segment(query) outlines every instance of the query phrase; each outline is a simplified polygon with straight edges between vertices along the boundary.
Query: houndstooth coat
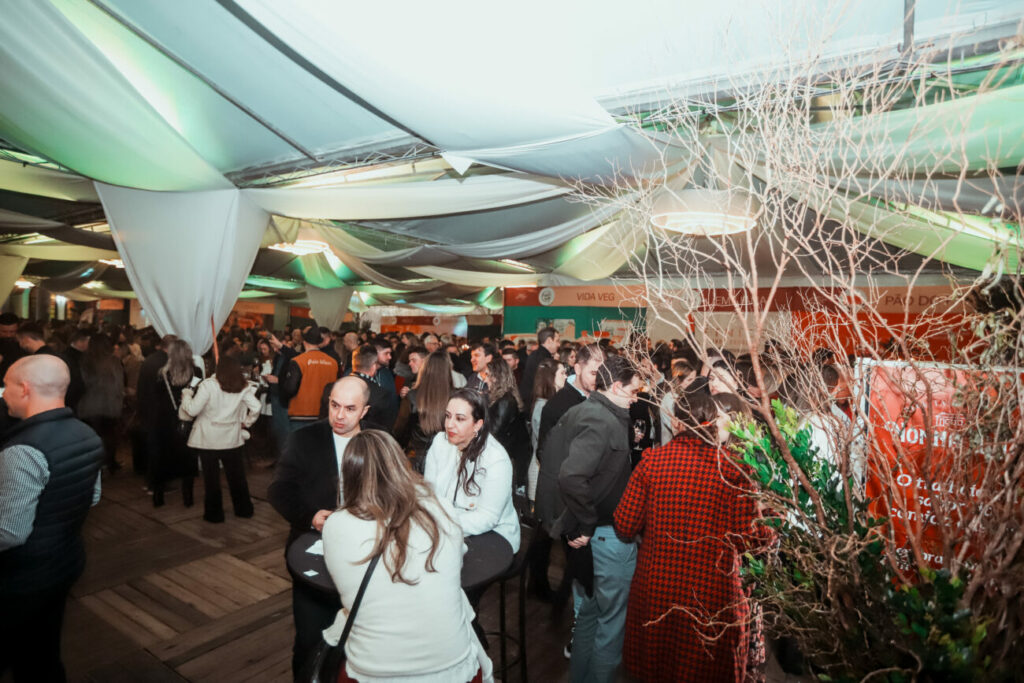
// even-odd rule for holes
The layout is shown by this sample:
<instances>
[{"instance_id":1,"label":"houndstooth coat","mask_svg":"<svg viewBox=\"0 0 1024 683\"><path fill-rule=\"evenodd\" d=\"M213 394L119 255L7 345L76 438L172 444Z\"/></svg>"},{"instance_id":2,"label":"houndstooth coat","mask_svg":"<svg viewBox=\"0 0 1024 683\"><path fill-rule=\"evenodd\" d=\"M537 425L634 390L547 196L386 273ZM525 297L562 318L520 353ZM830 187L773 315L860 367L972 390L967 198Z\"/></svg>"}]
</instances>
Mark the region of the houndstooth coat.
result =
<instances>
[{"instance_id":1,"label":"houndstooth coat","mask_svg":"<svg viewBox=\"0 0 1024 683\"><path fill-rule=\"evenodd\" d=\"M645 682L662 681L714 682L743 681L746 666L748 609L739 571L741 554L770 540L770 530L754 521L759 517L754 501L745 492L750 486L729 453L715 448L694 435L685 432L663 446L647 450L632 475L615 513L615 529L622 538L641 536L638 561L630 591L623 659L630 674Z\"/></svg>"}]
</instances>

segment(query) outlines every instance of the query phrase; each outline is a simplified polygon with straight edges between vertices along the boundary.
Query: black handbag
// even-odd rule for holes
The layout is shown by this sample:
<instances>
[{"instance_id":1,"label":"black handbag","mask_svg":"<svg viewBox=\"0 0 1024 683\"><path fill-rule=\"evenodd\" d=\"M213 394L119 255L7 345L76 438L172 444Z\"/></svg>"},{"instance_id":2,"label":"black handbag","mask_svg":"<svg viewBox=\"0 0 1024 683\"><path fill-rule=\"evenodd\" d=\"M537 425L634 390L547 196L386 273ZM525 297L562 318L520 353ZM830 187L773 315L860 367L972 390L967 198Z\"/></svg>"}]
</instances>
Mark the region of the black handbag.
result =
<instances>
[{"instance_id":1,"label":"black handbag","mask_svg":"<svg viewBox=\"0 0 1024 683\"><path fill-rule=\"evenodd\" d=\"M308 666L309 676L303 679L311 683L336 683L341 669L346 660L344 648L358 610L372 574L380 558L380 554L376 554L371 560L365 572L342 633L336 646L331 646L322 639L312 657Z\"/></svg>"},{"instance_id":2,"label":"black handbag","mask_svg":"<svg viewBox=\"0 0 1024 683\"><path fill-rule=\"evenodd\" d=\"M175 436L185 442L187 442L193 426L193 422L189 420L183 420L178 418L175 425ZM168 392L169 397L176 416L179 414L179 407L176 403L168 380L166 374L161 373L163 376L163 380Z\"/></svg>"}]
</instances>

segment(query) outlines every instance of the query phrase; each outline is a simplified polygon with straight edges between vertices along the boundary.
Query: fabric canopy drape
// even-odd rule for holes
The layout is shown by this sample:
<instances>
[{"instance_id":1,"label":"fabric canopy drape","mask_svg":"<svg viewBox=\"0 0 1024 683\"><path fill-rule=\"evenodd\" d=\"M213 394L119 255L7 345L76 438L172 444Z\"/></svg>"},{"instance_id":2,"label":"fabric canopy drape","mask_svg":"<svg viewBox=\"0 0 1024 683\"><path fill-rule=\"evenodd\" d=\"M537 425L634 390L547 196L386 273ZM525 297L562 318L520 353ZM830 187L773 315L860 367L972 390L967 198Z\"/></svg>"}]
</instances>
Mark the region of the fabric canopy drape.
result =
<instances>
[{"instance_id":1,"label":"fabric canopy drape","mask_svg":"<svg viewBox=\"0 0 1024 683\"><path fill-rule=\"evenodd\" d=\"M320 325L334 331L339 329L348 311L351 298L355 288L350 286L333 289L323 289L313 286L307 286L306 290L312 314L316 322Z\"/></svg>"},{"instance_id":2,"label":"fabric canopy drape","mask_svg":"<svg viewBox=\"0 0 1024 683\"><path fill-rule=\"evenodd\" d=\"M47 278L40 283L47 291L55 293L62 293L76 289L100 278L108 270L109 265L98 262L88 262L59 276Z\"/></svg>"},{"instance_id":3,"label":"fabric canopy drape","mask_svg":"<svg viewBox=\"0 0 1024 683\"><path fill-rule=\"evenodd\" d=\"M247 189L243 191L247 197L270 213L293 218L347 220L383 220L430 216L486 210L533 202L566 194L571 190L553 181L513 175L484 175L471 177L377 185L359 185L313 188Z\"/></svg>"},{"instance_id":4,"label":"fabric canopy drape","mask_svg":"<svg viewBox=\"0 0 1024 683\"><path fill-rule=\"evenodd\" d=\"M92 261L104 259L116 259L120 257L118 252L77 245L71 245L54 242L45 244L0 244L0 254L12 255L45 260L68 261Z\"/></svg>"},{"instance_id":5,"label":"fabric canopy drape","mask_svg":"<svg viewBox=\"0 0 1024 683\"><path fill-rule=\"evenodd\" d=\"M6 232L23 233L30 232L43 231L62 225L58 222L54 221L0 208L0 230Z\"/></svg>"},{"instance_id":6,"label":"fabric canopy drape","mask_svg":"<svg viewBox=\"0 0 1024 683\"><path fill-rule=\"evenodd\" d=\"M96 183L129 279L146 313L160 334L173 333L189 342L195 353L203 353L213 345L213 327L219 328L227 318L249 274L270 216L242 196L240 190L220 190L199 192L165 193L129 189Z\"/></svg>"},{"instance_id":7,"label":"fabric canopy drape","mask_svg":"<svg viewBox=\"0 0 1024 683\"><path fill-rule=\"evenodd\" d=\"M192 190L230 187L230 183L198 154L147 101L87 37L51 2L5 3L4 21L0 22L0 99L0 127L9 141L59 162L83 175L107 182L157 190Z\"/></svg>"},{"instance_id":8,"label":"fabric canopy drape","mask_svg":"<svg viewBox=\"0 0 1024 683\"><path fill-rule=\"evenodd\" d=\"M20 278L27 263L28 259L22 256L0 255L0 301L5 301L9 296L14 287L16 281Z\"/></svg>"},{"instance_id":9,"label":"fabric canopy drape","mask_svg":"<svg viewBox=\"0 0 1024 683\"><path fill-rule=\"evenodd\" d=\"M91 181L87 178L43 167L24 164L0 159L0 188L21 193L72 201L98 202L99 200Z\"/></svg>"}]
</instances>

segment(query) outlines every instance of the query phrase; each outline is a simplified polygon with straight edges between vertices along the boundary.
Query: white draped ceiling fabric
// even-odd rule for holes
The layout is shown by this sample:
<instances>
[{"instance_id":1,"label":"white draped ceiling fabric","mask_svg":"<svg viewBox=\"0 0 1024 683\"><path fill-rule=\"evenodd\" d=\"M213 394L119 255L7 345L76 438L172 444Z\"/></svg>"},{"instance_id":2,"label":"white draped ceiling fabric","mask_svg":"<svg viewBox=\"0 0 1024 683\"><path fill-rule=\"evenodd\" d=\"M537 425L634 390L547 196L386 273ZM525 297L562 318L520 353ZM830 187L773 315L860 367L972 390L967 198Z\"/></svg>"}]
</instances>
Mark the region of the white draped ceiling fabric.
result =
<instances>
[{"instance_id":1,"label":"white draped ceiling fabric","mask_svg":"<svg viewBox=\"0 0 1024 683\"><path fill-rule=\"evenodd\" d=\"M332 0L194 0L185 4L130 0L42 0L5 4L0 37L0 138L34 161L49 160L77 175L0 158L0 224L20 232L68 227L52 215L33 217L4 202L3 192L88 204L99 200L85 177L100 182L102 202L133 286L150 317L205 349L209 324L234 303L258 248L308 232L329 245L329 253L291 259L263 252L268 274L295 287L355 288L368 293L468 306L467 294L505 285L578 283L611 277L641 245L618 199L604 206L573 205L567 195L581 182L610 185L690 162L652 131L641 132L630 113L657 111L660 103L704 96L804 59L897 59L904 25L903 3L890 0L685 3L657 0L632 6L606 0L580 5L529 0L512 12L457 0L444 13L425 3L339 3ZM927 45L958 33L960 45L1014 34L1024 11L1024 0L916 0L915 41ZM0 256L89 262L114 255L96 244L0 244ZM1021 96L1008 87L992 120L977 116L968 135L971 149L988 146ZM918 115L895 112L883 127L862 136L868 146L915 134ZM1003 141L999 158L976 158L1012 167L1022 154L1020 135ZM927 148L911 147L907 164L935 164ZM123 278L91 289L97 293L126 292ZM260 231L269 214L279 217L266 236ZM370 162L391 162L383 177Z\"/></svg>"},{"instance_id":2,"label":"white draped ceiling fabric","mask_svg":"<svg viewBox=\"0 0 1024 683\"><path fill-rule=\"evenodd\" d=\"M350 286L346 286L333 289L322 289L318 287L307 285L306 290L313 318L321 326L333 330L339 329L348 311L354 288Z\"/></svg>"},{"instance_id":3,"label":"white draped ceiling fabric","mask_svg":"<svg viewBox=\"0 0 1024 683\"><path fill-rule=\"evenodd\" d=\"M213 329L219 329L227 318L251 269L269 218L268 214L245 199L238 189L180 193L143 191L96 183L97 187L129 279L145 311L160 334L173 333L189 342L196 353L204 353L213 345Z\"/></svg>"},{"instance_id":4,"label":"white draped ceiling fabric","mask_svg":"<svg viewBox=\"0 0 1024 683\"><path fill-rule=\"evenodd\" d=\"M10 295L16 282L21 276L28 259L22 256L0 255L0 301L6 300Z\"/></svg>"}]
</instances>

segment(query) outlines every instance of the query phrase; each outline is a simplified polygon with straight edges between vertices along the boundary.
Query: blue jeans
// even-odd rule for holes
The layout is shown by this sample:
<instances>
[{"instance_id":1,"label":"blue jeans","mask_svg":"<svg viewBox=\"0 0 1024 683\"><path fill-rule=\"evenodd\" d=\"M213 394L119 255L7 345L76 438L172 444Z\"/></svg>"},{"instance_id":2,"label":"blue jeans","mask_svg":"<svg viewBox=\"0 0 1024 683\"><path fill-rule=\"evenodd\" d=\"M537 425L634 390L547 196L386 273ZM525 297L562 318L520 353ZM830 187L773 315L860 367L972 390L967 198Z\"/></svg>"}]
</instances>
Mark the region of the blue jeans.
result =
<instances>
[{"instance_id":1,"label":"blue jeans","mask_svg":"<svg viewBox=\"0 0 1024 683\"><path fill-rule=\"evenodd\" d=\"M570 667L570 682L575 683L601 683L614 681L622 653L628 597L637 557L636 543L622 541L616 535L613 526L598 526L591 540L594 569L594 595L588 598L578 582L574 582L574 601L579 603L574 631Z\"/></svg>"}]
</instances>

